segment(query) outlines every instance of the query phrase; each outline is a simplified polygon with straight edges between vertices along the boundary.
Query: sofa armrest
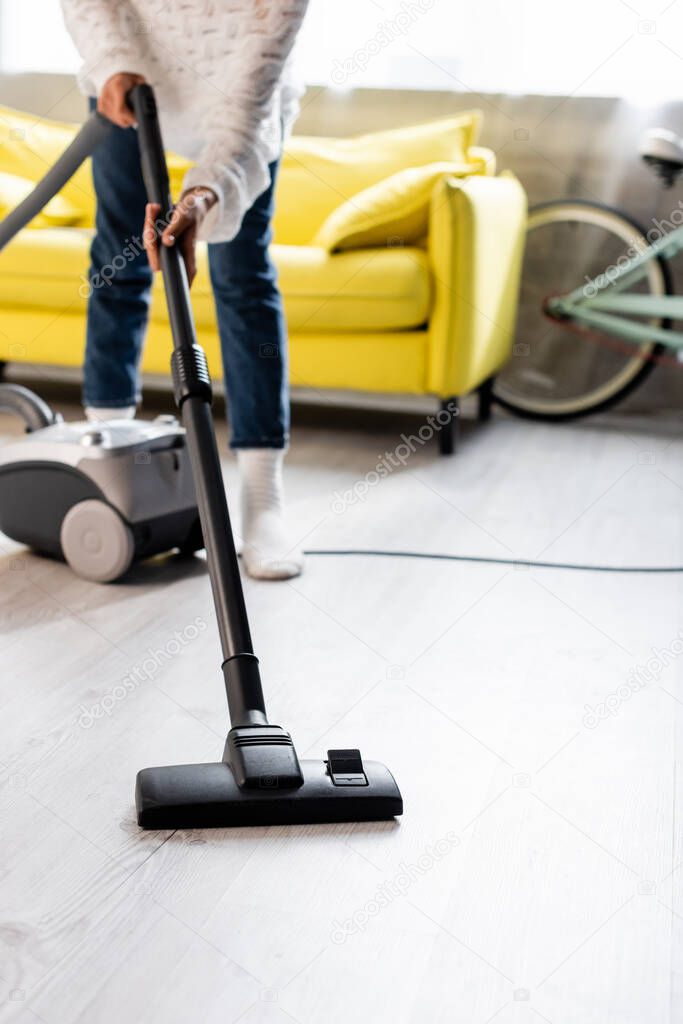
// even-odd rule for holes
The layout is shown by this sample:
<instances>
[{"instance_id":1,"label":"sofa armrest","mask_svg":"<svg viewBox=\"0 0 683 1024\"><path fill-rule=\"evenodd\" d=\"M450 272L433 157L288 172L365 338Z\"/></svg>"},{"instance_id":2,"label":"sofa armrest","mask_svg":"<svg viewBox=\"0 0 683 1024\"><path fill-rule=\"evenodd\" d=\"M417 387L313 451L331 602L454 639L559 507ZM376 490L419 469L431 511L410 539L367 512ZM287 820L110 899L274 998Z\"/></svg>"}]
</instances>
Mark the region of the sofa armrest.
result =
<instances>
[{"instance_id":1,"label":"sofa armrest","mask_svg":"<svg viewBox=\"0 0 683 1024\"><path fill-rule=\"evenodd\" d=\"M476 176L463 180L445 176L435 187L431 202L428 247L434 282L434 304L429 326L428 390L442 397L464 394L474 389L503 366L510 355L516 322L522 261L526 234L527 206L526 195L520 183L511 173L497 177Z\"/></svg>"}]
</instances>

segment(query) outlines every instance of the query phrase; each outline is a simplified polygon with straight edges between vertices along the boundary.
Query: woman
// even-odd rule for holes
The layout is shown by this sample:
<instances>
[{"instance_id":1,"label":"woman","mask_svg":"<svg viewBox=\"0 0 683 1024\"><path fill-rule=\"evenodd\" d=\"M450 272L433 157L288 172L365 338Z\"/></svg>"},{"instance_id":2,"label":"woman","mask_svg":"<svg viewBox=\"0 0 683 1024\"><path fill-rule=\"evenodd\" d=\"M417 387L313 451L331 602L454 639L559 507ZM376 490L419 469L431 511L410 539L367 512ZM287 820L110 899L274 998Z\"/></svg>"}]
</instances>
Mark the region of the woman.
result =
<instances>
[{"instance_id":1,"label":"woman","mask_svg":"<svg viewBox=\"0 0 683 1024\"><path fill-rule=\"evenodd\" d=\"M180 245L191 281L196 273L195 248L197 238L208 240L209 267L216 308L231 424L231 447L236 450L241 482L243 557L247 571L258 578L285 579L301 573L304 558L289 536L283 514L282 466L289 433L286 327L276 273L269 255L274 188L284 132L298 112L298 92L292 81L289 56L308 4L305 0L61 0L67 27L84 61L78 81L95 106L117 126L93 157L93 176L97 201L96 234L92 244L84 379L84 402L89 419L133 416L140 397L138 369L148 317L152 272L159 269L156 231L144 230L145 250L112 275L111 264L117 254L131 251L129 241L167 212L147 206L133 115L124 101L134 84L149 82L155 90L165 144L194 162L184 180L182 195L161 238L161 245Z\"/></svg>"}]
</instances>

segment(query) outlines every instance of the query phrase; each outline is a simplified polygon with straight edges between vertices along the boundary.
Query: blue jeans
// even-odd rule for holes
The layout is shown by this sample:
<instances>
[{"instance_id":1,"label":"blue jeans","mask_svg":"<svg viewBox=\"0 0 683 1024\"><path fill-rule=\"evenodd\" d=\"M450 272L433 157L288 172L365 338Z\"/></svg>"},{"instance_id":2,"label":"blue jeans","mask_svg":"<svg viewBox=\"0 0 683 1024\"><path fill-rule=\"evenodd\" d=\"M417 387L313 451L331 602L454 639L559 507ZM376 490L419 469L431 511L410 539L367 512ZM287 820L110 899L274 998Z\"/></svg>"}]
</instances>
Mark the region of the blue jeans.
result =
<instances>
[{"instance_id":1,"label":"blue jeans","mask_svg":"<svg viewBox=\"0 0 683 1024\"><path fill-rule=\"evenodd\" d=\"M139 399L139 366L149 312L152 275L144 251L139 252L146 200L136 130L115 128L93 156L93 177L97 200L96 233L92 244L83 397L85 405L120 408L135 404ZM277 161L270 166L271 184L246 214L239 233L233 241L208 245L210 275L215 301L231 427L233 448L263 447L282 448L288 442L289 422L286 327L276 271L269 254Z\"/></svg>"}]
</instances>

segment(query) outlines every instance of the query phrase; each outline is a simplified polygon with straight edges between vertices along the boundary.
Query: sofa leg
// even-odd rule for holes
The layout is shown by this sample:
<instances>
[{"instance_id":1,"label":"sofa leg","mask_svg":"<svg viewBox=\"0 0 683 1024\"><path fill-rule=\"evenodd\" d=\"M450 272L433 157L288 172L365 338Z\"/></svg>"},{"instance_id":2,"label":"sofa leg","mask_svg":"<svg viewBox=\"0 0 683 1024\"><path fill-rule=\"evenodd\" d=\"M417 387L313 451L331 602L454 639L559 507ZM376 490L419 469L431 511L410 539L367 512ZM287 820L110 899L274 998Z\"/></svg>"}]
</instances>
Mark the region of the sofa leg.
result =
<instances>
[{"instance_id":1,"label":"sofa leg","mask_svg":"<svg viewBox=\"0 0 683 1024\"><path fill-rule=\"evenodd\" d=\"M494 376L488 378L482 383L478 389L479 402L478 407L478 418L480 422L487 422L491 419L493 400L493 392Z\"/></svg>"},{"instance_id":2,"label":"sofa leg","mask_svg":"<svg viewBox=\"0 0 683 1024\"><path fill-rule=\"evenodd\" d=\"M439 443L439 450L441 455L453 455L457 448L460 430L460 414L459 399L455 396L445 400L440 403L440 410L450 414L449 420L444 425L440 426L438 437Z\"/></svg>"},{"instance_id":3,"label":"sofa leg","mask_svg":"<svg viewBox=\"0 0 683 1024\"><path fill-rule=\"evenodd\" d=\"M6 361L0 361L0 383L5 379L5 372L8 365Z\"/></svg>"}]
</instances>

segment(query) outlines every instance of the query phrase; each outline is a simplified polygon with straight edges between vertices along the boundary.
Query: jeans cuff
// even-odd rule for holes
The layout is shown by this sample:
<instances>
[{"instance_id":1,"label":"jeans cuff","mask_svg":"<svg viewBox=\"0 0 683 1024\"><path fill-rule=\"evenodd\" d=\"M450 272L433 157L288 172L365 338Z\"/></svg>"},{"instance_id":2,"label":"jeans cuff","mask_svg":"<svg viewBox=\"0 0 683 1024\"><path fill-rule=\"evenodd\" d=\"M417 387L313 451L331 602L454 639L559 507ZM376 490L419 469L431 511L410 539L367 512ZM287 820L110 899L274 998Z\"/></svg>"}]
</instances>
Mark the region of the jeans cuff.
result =
<instances>
[{"instance_id":1,"label":"jeans cuff","mask_svg":"<svg viewBox=\"0 0 683 1024\"><path fill-rule=\"evenodd\" d=\"M280 436L268 439L249 440L233 439L229 442L231 450L248 449L277 449L279 450L287 448L289 443L289 438Z\"/></svg>"},{"instance_id":2,"label":"jeans cuff","mask_svg":"<svg viewBox=\"0 0 683 1024\"><path fill-rule=\"evenodd\" d=\"M87 393L83 393L82 398L82 403L84 407L95 408L126 408L132 406L137 406L139 402L139 396L135 396L125 399L96 398Z\"/></svg>"}]
</instances>

